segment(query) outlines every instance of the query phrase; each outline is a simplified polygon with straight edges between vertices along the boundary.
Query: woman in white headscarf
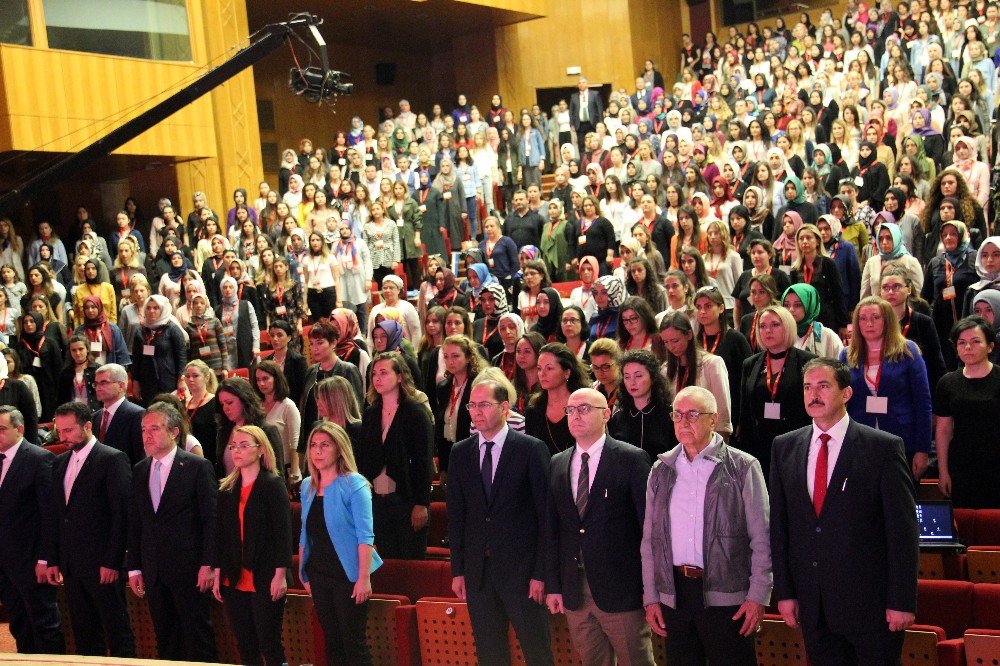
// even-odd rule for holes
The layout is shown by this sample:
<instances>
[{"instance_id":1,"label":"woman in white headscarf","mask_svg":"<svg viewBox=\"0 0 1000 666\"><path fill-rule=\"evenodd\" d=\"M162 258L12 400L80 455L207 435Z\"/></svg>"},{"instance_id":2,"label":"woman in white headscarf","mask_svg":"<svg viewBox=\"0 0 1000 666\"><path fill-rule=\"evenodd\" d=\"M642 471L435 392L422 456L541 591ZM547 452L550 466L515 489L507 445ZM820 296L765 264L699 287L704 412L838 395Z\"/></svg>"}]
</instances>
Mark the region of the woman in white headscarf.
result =
<instances>
[{"instance_id":1,"label":"woman in white headscarf","mask_svg":"<svg viewBox=\"0 0 1000 666\"><path fill-rule=\"evenodd\" d=\"M170 393L177 389L178 383L187 362L187 344L183 332L172 317L172 309L169 299L158 294L153 294L142 303L141 329L135 339L132 355L132 372L137 381L141 402L147 405L158 393Z\"/></svg>"}]
</instances>

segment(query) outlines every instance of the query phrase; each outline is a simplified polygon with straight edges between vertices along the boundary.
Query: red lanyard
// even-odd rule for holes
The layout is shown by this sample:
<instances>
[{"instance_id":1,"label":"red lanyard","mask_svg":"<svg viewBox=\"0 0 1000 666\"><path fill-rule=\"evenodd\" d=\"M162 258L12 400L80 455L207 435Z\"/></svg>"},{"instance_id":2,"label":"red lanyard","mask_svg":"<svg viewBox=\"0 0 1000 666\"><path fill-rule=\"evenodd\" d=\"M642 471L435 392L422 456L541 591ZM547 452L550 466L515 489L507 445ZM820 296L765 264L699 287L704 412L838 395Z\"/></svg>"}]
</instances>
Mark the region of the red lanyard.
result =
<instances>
[{"instance_id":1,"label":"red lanyard","mask_svg":"<svg viewBox=\"0 0 1000 666\"><path fill-rule=\"evenodd\" d=\"M231 325L233 317L235 314L237 306L235 305L233 306L227 315L226 310L225 304L223 307L223 322L227 325Z\"/></svg>"},{"instance_id":2,"label":"red lanyard","mask_svg":"<svg viewBox=\"0 0 1000 666\"><path fill-rule=\"evenodd\" d=\"M946 286L952 286L955 269L948 260L946 257L944 261L945 268L946 282Z\"/></svg>"},{"instance_id":3,"label":"red lanyard","mask_svg":"<svg viewBox=\"0 0 1000 666\"><path fill-rule=\"evenodd\" d=\"M37 357L40 357L40 353L45 340L44 334L40 339L38 344L37 349L33 349L30 344L30 343L25 340L23 342L26 348L33 354Z\"/></svg>"},{"instance_id":4,"label":"red lanyard","mask_svg":"<svg viewBox=\"0 0 1000 666\"><path fill-rule=\"evenodd\" d=\"M804 261L803 266L803 277L806 284L811 284L813 276L815 271L814 267L811 262L807 264Z\"/></svg>"},{"instance_id":5,"label":"red lanyard","mask_svg":"<svg viewBox=\"0 0 1000 666\"><path fill-rule=\"evenodd\" d=\"M581 230L580 228L581 235L585 235L589 229L593 224L595 220L588 220L584 219L581 223Z\"/></svg>"},{"instance_id":6,"label":"red lanyard","mask_svg":"<svg viewBox=\"0 0 1000 666\"><path fill-rule=\"evenodd\" d=\"M765 384L772 397L772 401L776 401L776 396L781 377L783 373L784 367L777 373L772 384L772 379L771 358L769 352L764 352L767 354L766 363L766 371Z\"/></svg>"},{"instance_id":7,"label":"red lanyard","mask_svg":"<svg viewBox=\"0 0 1000 666\"><path fill-rule=\"evenodd\" d=\"M713 263L715 264L710 263L709 270L710 268L711 277L714 278L717 276L718 270L721 263L721 257ZM715 259L716 255L712 254L710 257L710 262L712 258Z\"/></svg>"},{"instance_id":8,"label":"red lanyard","mask_svg":"<svg viewBox=\"0 0 1000 666\"><path fill-rule=\"evenodd\" d=\"M877 374L872 384L874 391L873 395L877 396L883 367L885 363L880 362ZM867 377L867 371L868 367L866 364L866 379Z\"/></svg>"},{"instance_id":9,"label":"red lanyard","mask_svg":"<svg viewBox=\"0 0 1000 666\"><path fill-rule=\"evenodd\" d=\"M501 361L500 366L507 379L513 381L516 371L516 364L513 355L505 351L501 356Z\"/></svg>"},{"instance_id":10,"label":"red lanyard","mask_svg":"<svg viewBox=\"0 0 1000 666\"><path fill-rule=\"evenodd\" d=\"M203 346L207 344L206 339L205 333L207 330L207 322L203 322L203 323L197 326L197 331L200 338Z\"/></svg>"},{"instance_id":11,"label":"red lanyard","mask_svg":"<svg viewBox=\"0 0 1000 666\"><path fill-rule=\"evenodd\" d=\"M194 413L205 404L208 402L209 395L206 391L199 403L192 407L189 402L187 406L187 410L189 418L193 418Z\"/></svg>"},{"instance_id":12,"label":"red lanyard","mask_svg":"<svg viewBox=\"0 0 1000 666\"><path fill-rule=\"evenodd\" d=\"M487 258L491 258L494 250L497 244L488 242L486 244L486 254Z\"/></svg>"},{"instance_id":13,"label":"red lanyard","mask_svg":"<svg viewBox=\"0 0 1000 666\"><path fill-rule=\"evenodd\" d=\"M102 342L103 347L103 337L101 334L100 329L86 329L86 334L88 338L93 342Z\"/></svg>"},{"instance_id":14,"label":"red lanyard","mask_svg":"<svg viewBox=\"0 0 1000 666\"><path fill-rule=\"evenodd\" d=\"M602 338L610 325L611 319L609 318L602 327L601 323L597 323L597 333L596 338Z\"/></svg>"},{"instance_id":15,"label":"red lanyard","mask_svg":"<svg viewBox=\"0 0 1000 666\"><path fill-rule=\"evenodd\" d=\"M428 189L422 190L418 193L420 203L423 205L429 193L429 187Z\"/></svg>"},{"instance_id":16,"label":"red lanyard","mask_svg":"<svg viewBox=\"0 0 1000 666\"><path fill-rule=\"evenodd\" d=\"M212 259L213 263L213 268L215 271L219 270L223 263L224 259L222 258L218 258L213 257Z\"/></svg>"},{"instance_id":17,"label":"red lanyard","mask_svg":"<svg viewBox=\"0 0 1000 666\"><path fill-rule=\"evenodd\" d=\"M702 334L703 344L703 348L710 353L715 354L718 347L723 336L721 332L715 336L715 340L713 345L711 349L708 349L708 338L707 334L703 330Z\"/></svg>"},{"instance_id":18,"label":"red lanyard","mask_svg":"<svg viewBox=\"0 0 1000 666\"><path fill-rule=\"evenodd\" d=\"M164 329L163 328L152 331L150 335L144 335L147 345L152 345L153 343Z\"/></svg>"},{"instance_id":19,"label":"red lanyard","mask_svg":"<svg viewBox=\"0 0 1000 666\"><path fill-rule=\"evenodd\" d=\"M904 337L907 337L908 332L912 323L913 311L911 307L907 307L907 321L906 325L901 332Z\"/></svg>"},{"instance_id":20,"label":"red lanyard","mask_svg":"<svg viewBox=\"0 0 1000 666\"><path fill-rule=\"evenodd\" d=\"M683 387L684 388L688 380L689 370L686 366L684 369L683 376L679 373L677 378L676 389L675 393L680 391Z\"/></svg>"},{"instance_id":21,"label":"red lanyard","mask_svg":"<svg viewBox=\"0 0 1000 666\"><path fill-rule=\"evenodd\" d=\"M127 288L129 283L128 282L128 269L122 267L121 272L121 280L123 288Z\"/></svg>"},{"instance_id":22,"label":"red lanyard","mask_svg":"<svg viewBox=\"0 0 1000 666\"><path fill-rule=\"evenodd\" d=\"M489 331L488 326L488 319L487 322L484 322L484 327L482 340L482 344L485 346L488 340L493 337L496 333L498 329L498 324L494 327L492 331Z\"/></svg>"},{"instance_id":23,"label":"red lanyard","mask_svg":"<svg viewBox=\"0 0 1000 666\"><path fill-rule=\"evenodd\" d=\"M448 414L453 415L457 407L457 405L463 394L468 379L467 377L460 385L455 383L453 378L453 382L449 401Z\"/></svg>"},{"instance_id":24,"label":"red lanyard","mask_svg":"<svg viewBox=\"0 0 1000 666\"><path fill-rule=\"evenodd\" d=\"M77 396L81 396L85 395L85 387L86 383L85 376L81 376L81 378L78 382L74 373L73 384L74 382L74 394Z\"/></svg>"},{"instance_id":25,"label":"red lanyard","mask_svg":"<svg viewBox=\"0 0 1000 666\"><path fill-rule=\"evenodd\" d=\"M749 340L751 348L755 351L757 349L756 340L755 341L757 325L760 315L760 310L757 310L754 314L751 327Z\"/></svg>"}]
</instances>

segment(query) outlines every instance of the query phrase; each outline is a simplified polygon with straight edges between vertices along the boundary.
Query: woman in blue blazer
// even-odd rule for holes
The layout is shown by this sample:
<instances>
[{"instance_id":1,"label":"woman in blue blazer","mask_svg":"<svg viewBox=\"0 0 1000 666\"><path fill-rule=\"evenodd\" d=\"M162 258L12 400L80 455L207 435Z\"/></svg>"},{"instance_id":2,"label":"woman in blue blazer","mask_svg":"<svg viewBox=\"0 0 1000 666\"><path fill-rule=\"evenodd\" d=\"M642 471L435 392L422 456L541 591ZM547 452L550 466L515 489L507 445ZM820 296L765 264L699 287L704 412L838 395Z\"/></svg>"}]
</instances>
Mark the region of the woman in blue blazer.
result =
<instances>
[{"instance_id":1,"label":"woman in blue blazer","mask_svg":"<svg viewBox=\"0 0 1000 666\"><path fill-rule=\"evenodd\" d=\"M300 540L300 578L314 602L324 636L328 663L372 664L365 636L367 602L372 593L370 576L383 562L374 549L371 488L365 477L358 473L349 437L344 429L334 423L322 422L314 427L308 439L308 464L310 476L302 481L301 492L303 523Z\"/></svg>"},{"instance_id":2,"label":"woman in blue blazer","mask_svg":"<svg viewBox=\"0 0 1000 666\"><path fill-rule=\"evenodd\" d=\"M898 436L903 439L914 479L919 479L927 468L932 429L931 396L925 363L916 344L903 336L891 305L880 297L872 296L861 300L853 315L853 336L850 346L840 355L850 368L853 393L848 403L848 411L851 418L858 422Z\"/></svg>"}]
</instances>

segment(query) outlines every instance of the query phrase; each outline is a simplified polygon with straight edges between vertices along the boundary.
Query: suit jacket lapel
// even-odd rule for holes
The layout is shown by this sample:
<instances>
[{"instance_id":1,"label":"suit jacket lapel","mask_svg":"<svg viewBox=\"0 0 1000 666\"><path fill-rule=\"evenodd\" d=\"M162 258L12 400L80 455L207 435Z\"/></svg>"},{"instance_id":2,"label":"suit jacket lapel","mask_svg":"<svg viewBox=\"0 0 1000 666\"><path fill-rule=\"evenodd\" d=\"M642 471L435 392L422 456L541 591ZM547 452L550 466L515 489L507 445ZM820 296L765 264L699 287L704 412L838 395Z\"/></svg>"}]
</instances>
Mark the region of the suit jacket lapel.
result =
<instances>
[{"instance_id":1,"label":"suit jacket lapel","mask_svg":"<svg viewBox=\"0 0 1000 666\"><path fill-rule=\"evenodd\" d=\"M80 480L84 478L92 467L92 461L97 453L95 445L80 468L74 481L69 498L64 498L64 502L68 505L73 502L78 493L74 492L79 486ZM58 478L63 479L63 487L62 492L65 496L65 473ZM65 467L65 472L68 472L72 459L70 456Z\"/></svg>"},{"instance_id":2,"label":"suit jacket lapel","mask_svg":"<svg viewBox=\"0 0 1000 666\"><path fill-rule=\"evenodd\" d=\"M513 438L513 431L509 431L500 453L493 479L491 495L487 499L488 504L492 506L499 493L504 489L506 480L509 475L509 469L511 464L510 459L517 453L511 450L516 444ZM476 459L478 462L478 444L477 442L476 452L477 454Z\"/></svg>"},{"instance_id":3,"label":"suit jacket lapel","mask_svg":"<svg viewBox=\"0 0 1000 666\"><path fill-rule=\"evenodd\" d=\"M814 514L812 507L813 503L808 490L808 462L809 452L811 445L813 431L811 425L805 435L800 439L792 453L793 465L793 469L797 471L794 475L795 487L793 491L799 496L799 500L803 502L810 507L810 511Z\"/></svg>"},{"instance_id":4,"label":"suit jacket lapel","mask_svg":"<svg viewBox=\"0 0 1000 666\"><path fill-rule=\"evenodd\" d=\"M608 438L606 438L602 453L596 470L590 468L590 491L587 504L584 511L584 514L581 520L585 519L594 503L594 500L598 495L601 489L607 489L607 476L612 473L609 469L615 464L614 459L617 452L614 443ZM573 500L575 501L575 491Z\"/></svg>"},{"instance_id":5,"label":"suit jacket lapel","mask_svg":"<svg viewBox=\"0 0 1000 666\"><path fill-rule=\"evenodd\" d=\"M182 456L182 452L179 447L167 477L167 478L160 500L159 506L157 512L163 508L168 500L169 500L178 492L176 488L180 482L178 478L184 471L185 461Z\"/></svg>"},{"instance_id":6,"label":"suit jacket lapel","mask_svg":"<svg viewBox=\"0 0 1000 666\"><path fill-rule=\"evenodd\" d=\"M0 499L3 499L8 493L10 487L12 487L21 467L25 464L25 457L30 454L25 453L25 448L30 445L23 440L15 456L11 461L2 485L0 485Z\"/></svg>"},{"instance_id":7,"label":"suit jacket lapel","mask_svg":"<svg viewBox=\"0 0 1000 666\"><path fill-rule=\"evenodd\" d=\"M852 466L854 457L857 453L857 441L858 431L855 423L851 420L835 464L824 502L822 512L827 511L832 502L846 489L847 475Z\"/></svg>"}]
</instances>

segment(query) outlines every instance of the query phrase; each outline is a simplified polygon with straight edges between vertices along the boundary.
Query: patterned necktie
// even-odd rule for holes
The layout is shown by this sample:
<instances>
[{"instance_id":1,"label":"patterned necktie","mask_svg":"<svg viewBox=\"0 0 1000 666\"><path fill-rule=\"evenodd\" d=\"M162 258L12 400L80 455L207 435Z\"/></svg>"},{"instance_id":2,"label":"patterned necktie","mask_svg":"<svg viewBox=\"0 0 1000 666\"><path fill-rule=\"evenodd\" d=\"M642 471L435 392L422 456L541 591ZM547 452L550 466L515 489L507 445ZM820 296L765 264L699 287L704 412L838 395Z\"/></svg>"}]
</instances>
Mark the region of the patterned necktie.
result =
<instances>
[{"instance_id":1,"label":"patterned necktie","mask_svg":"<svg viewBox=\"0 0 1000 666\"><path fill-rule=\"evenodd\" d=\"M103 444L106 437L106 433L111 419L111 412L105 408L99 432L99 439Z\"/></svg>"},{"instance_id":2,"label":"patterned necktie","mask_svg":"<svg viewBox=\"0 0 1000 666\"><path fill-rule=\"evenodd\" d=\"M492 449L495 444L491 440L484 443L485 447L485 451L481 468L481 473L484 490L487 500L491 499L492 486L493 466Z\"/></svg>"},{"instance_id":3,"label":"patterned necktie","mask_svg":"<svg viewBox=\"0 0 1000 666\"><path fill-rule=\"evenodd\" d=\"M161 471L162 463L159 461L154 461L150 479L151 488L150 489L150 494L153 508L155 513L158 509L158 506L160 502L162 492Z\"/></svg>"},{"instance_id":4,"label":"patterned necktie","mask_svg":"<svg viewBox=\"0 0 1000 666\"><path fill-rule=\"evenodd\" d=\"M582 518L586 509L589 498L589 468L588 463L589 457L589 453L581 453L581 465L578 477L576 496L576 507L581 518Z\"/></svg>"},{"instance_id":5,"label":"patterned necktie","mask_svg":"<svg viewBox=\"0 0 1000 666\"><path fill-rule=\"evenodd\" d=\"M831 439L830 435L826 433L821 433L819 437L821 443L817 457L814 479L813 505L817 518L820 514L827 491L828 481L828 469L829 449L828 444Z\"/></svg>"}]
</instances>

